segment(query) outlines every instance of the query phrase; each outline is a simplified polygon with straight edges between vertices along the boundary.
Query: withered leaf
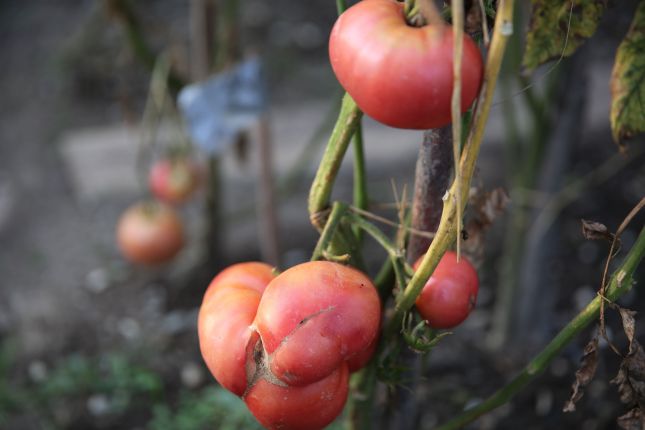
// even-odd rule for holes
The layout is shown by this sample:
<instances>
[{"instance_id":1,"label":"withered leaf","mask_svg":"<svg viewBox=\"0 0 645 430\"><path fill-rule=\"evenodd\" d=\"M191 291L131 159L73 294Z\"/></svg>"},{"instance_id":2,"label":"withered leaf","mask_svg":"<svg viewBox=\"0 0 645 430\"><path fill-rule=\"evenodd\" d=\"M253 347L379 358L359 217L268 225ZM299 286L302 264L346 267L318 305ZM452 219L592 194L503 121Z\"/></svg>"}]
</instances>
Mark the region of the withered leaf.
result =
<instances>
[{"instance_id":1,"label":"withered leaf","mask_svg":"<svg viewBox=\"0 0 645 430\"><path fill-rule=\"evenodd\" d=\"M573 0L569 1L555 0L532 0L531 20L526 41L526 48L523 59L523 66L530 70L548 61L562 56L566 57L572 55L583 42L594 34L605 9L607 0Z\"/></svg>"},{"instance_id":2,"label":"withered leaf","mask_svg":"<svg viewBox=\"0 0 645 430\"><path fill-rule=\"evenodd\" d=\"M635 340L633 340L631 350L622 362L617 376L609 382L618 386L618 390L621 402L630 405L638 403L645 402L645 353L641 345Z\"/></svg>"},{"instance_id":3,"label":"withered leaf","mask_svg":"<svg viewBox=\"0 0 645 430\"><path fill-rule=\"evenodd\" d=\"M607 227L603 224L598 222L582 219L581 218L582 228L582 233L585 239L590 240L601 240L605 239L611 242L613 239L613 234L608 231Z\"/></svg>"},{"instance_id":4,"label":"withered leaf","mask_svg":"<svg viewBox=\"0 0 645 430\"><path fill-rule=\"evenodd\" d=\"M477 204L477 210L480 220L483 225L490 225L497 217L503 213L510 200L507 194L503 188L497 188L486 194Z\"/></svg>"},{"instance_id":5,"label":"withered leaf","mask_svg":"<svg viewBox=\"0 0 645 430\"><path fill-rule=\"evenodd\" d=\"M645 57L643 53L645 46L645 2L641 2L636 10L633 21L627 34L619 46L617 52L610 82L611 93L612 97L610 115L612 134L615 142L621 144L624 139L629 138L645 131L645 121L643 121L643 100L645 96Z\"/></svg>"},{"instance_id":6,"label":"withered leaf","mask_svg":"<svg viewBox=\"0 0 645 430\"><path fill-rule=\"evenodd\" d=\"M617 419L617 423L620 428L626 430L641 430L645 429L645 415L641 410L637 407L632 409L628 412Z\"/></svg>"},{"instance_id":7,"label":"withered leaf","mask_svg":"<svg viewBox=\"0 0 645 430\"><path fill-rule=\"evenodd\" d=\"M635 318L636 312L625 308L619 307L619 310L622 321L623 329L628 339L629 343L629 352L632 353L632 347L635 331Z\"/></svg>"},{"instance_id":8,"label":"withered leaf","mask_svg":"<svg viewBox=\"0 0 645 430\"><path fill-rule=\"evenodd\" d=\"M576 379L572 385L572 393L570 399L565 404L563 408L563 412L572 412L576 410L575 405L582 397L584 393L583 390L593 378L597 369L598 359L597 353L598 341L598 336L596 335L585 347L580 368L575 372Z\"/></svg>"}]
</instances>

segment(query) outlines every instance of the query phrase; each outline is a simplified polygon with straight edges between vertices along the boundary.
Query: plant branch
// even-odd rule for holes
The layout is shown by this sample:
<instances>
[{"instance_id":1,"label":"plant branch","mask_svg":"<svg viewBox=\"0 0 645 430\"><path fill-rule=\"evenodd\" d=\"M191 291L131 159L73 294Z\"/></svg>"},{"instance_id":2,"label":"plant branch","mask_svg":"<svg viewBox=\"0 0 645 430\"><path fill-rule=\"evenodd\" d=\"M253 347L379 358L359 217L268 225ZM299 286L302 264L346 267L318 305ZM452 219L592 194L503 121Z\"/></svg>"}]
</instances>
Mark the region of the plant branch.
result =
<instances>
[{"instance_id":1,"label":"plant branch","mask_svg":"<svg viewBox=\"0 0 645 430\"><path fill-rule=\"evenodd\" d=\"M442 198L450 184L453 161L453 154L451 150L451 128L448 126L438 129L426 131L420 148L415 171L414 192L412 206L410 236L407 248L407 257L409 261L415 261L426 252L433 238L439 224L443 206ZM416 230L431 233L422 235L415 234Z\"/></svg>"},{"instance_id":2,"label":"plant branch","mask_svg":"<svg viewBox=\"0 0 645 430\"><path fill-rule=\"evenodd\" d=\"M529 362L522 372L506 385L480 404L436 429L437 430L452 430L461 428L486 413L506 403L538 375L545 370L548 365L574 337L599 316L601 304L604 300L599 294L573 319L555 337L533 360ZM637 240L619 268L614 273L606 290L606 299L612 302L632 288L634 272L645 254L645 227L640 233Z\"/></svg>"},{"instance_id":3,"label":"plant branch","mask_svg":"<svg viewBox=\"0 0 645 430\"><path fill-rule=\"evenodd\" d=\"M353 100L348 94L345 94L337 121L329 140L324 154L311 187L309 195L308 208L312 225L320 231L323 226L320 217L320 212L327 208L333 185L342 161L344 155L348 147L350 141L360 121L362 114Z\"/></svg>"},{"instance_id":4,"label":"plant branch","mask_svg":"<svg viewBox=\"0 0 645 430\"><path fill-rule=\"evenodd\" d=\"M311 257L311 261L315 261L321 259L325 250L328 248L335 236L339 222L347 210L347 205L338 201L333 204L329 217L326 222L316 246Z\"/></svg>"},{"instance_id":5,"label":"plant branch","mask_svg":"<svg viewBox=\"0 0 645 430\"><path fill-rule=\"evenodd\" d=\"M451 102L451 109L453 140L453 154L455 166L455 181L456 195L461 197L462 183L462 176L459 164L459 157L461 149L462 135L461 106L461 74L463 50L464 24L464 13L463 0L452 0L451 5L453 24L453 88ZM460 198L456 198L457 223L456 230L457 257L458 261L460 257L461 244L460 235L462 228L464 203Z\"/></svg>"},{"instance_id":6,"label":"plant branch","mask_svg":"<svg viewBox=\"0 0 645 430\"><path fill-rule=\"evenodd\" d=\"M474 118L471 130L460 160L463 179L463 186L459 196L454 181L448 192L437 233L417 270L403 292L397 296L395 312L386 329L386 337L399 330L404 313L411 308L426 282L437 265L440 259L455 238L456 199L461 199L465 204L484 132L485 127L492 103L495 88L507 42L511 34L514 0L501 0L499 6L496 18L496 23L488 55L480 98Z\"/></svg>"},{"instance_id":7,"label":"plant branch","mask_svg":"<svg viewBox=\"0 0 645 430\"><path fill-rule=\"evenodd\" d=\"M134 53L147 68L152 71L154 68L157 56L146 42L140 23L129 1L127 0L104 0L107 8L108 12L120 22L129 44ZM178 76L171 71L168 75L168 87L176 94L186 83Z\"/></svg>"}]
</instances>

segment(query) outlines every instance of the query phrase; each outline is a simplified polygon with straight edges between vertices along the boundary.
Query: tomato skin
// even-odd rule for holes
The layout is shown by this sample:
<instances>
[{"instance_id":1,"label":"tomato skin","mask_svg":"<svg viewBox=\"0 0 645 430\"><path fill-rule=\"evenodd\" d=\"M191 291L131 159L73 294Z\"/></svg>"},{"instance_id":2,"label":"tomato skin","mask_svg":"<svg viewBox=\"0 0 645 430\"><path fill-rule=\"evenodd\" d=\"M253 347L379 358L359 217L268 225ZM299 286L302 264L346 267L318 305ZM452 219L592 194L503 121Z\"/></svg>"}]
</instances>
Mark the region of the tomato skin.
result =
<instances>
[{"instance_id":1,"label":"tomato skin","mask_svg":"<svg viewBox=\"0 0 645 430\"><path fill-rule=\"evenodd\" d=\"M132 262L145 265L154 265L164 263L172 259L181 249L184 243L183 227L179 218L172 208L162 203L154 202L139 202L128 208L119 219L116 232L118 246L125 257Z\"/></svg>"},{"instance_id":2,"label":"tomato skin","mask_svg":"<svg viewBox=\"0 0 645 430\"><path fill-rule=\"evenodd\" d=\"M242 398L256 418L268 429L315 430L324 428L341 413L348 395L349 373L365 365L375 351L380 323L380 300L375 288L367 276L354 269L330 262L309 262L293 267L274 277L272 267L262 263L240 263L227 268L215 277L205 293L198 317L198 331L202 355L210 371L221 385Z\"/></svg>"},{"instance_id":3,"label":"tomato skin","mask_svg":"<svg viewBox=\"0 0 645 430\"><path fill-rule=\"evenodd\" d=\"M380 299L370 279L358 270L336 263L325 261L316 261L301 264L288 269L273 280L264 292L254 324L263 340L265 351L271 355L271 369L275 376L290 385L301 386L319 380L330 373L345 361L371 347L377 336L380 325Z\"/></svg>"},{"instance_id":4,"label":"tomato skin","mask_svg":"<svg viewBox=\"0 0 645 430\"><path fill-rule=\"evenodd\" d=\"M443 256L432 275L427 282L416 301L416 306L418 311L431 327L444 329L455 327L464 321L475 306L479 285L477 273L471 263L463 255L458 262L456 252L448 251ZM415 264L415 268L420 264L421 258Z\"/></svg>"},{"instance_id":5,"label":"tomato skin","mask_svg":"<svg viewBox=\"0 0 645 430\"><path fill-rule=\"evenodd\" d=\"M197 165L187 158L169 158L156 161L151 168L148 180L151 192L160 200L173 205L185 202L197 189L201 181L201 173Z\"/></svg>"},{"instance_id":6,"label":"tomato skin","mask_svg":"<svg viewBox=\"0 0 645 430\"><path fill-rule=\"evenodd\" d=\"M349 382L349 373L347 364L342 364L340 367L324 378L311 384L300 387L283 387L262 379L256 382L243 398L249 409L260 423L268 429L285 430L317 430L322 429L333 421L341 413L347 399Z\"/></svg>"},{"instance_id":7,"label":"tomato skin","mask_svg":"<svg viewBox=\"0 0 645 430\"><path fill-rule=\"evenodd\" d=\"M406 23L402 3L392 0L363 0L346 10L337 20L332 30L329 43L329 52L331 65L340 83L354 100L362 111L377 121L393 127L411 129L426 129L442 127L451 123L451 101L453 85L453 36L452 27L447 25L442 29L432 25L413 27ZM467 110L478 94L483 74L483 62L478 47L468 35L464 35L462 65L462 113Z\"/></svg>"},{"instance_id":8,"label":"tomato skin","mask_svg":"<svg viewBox=\"0 0 645 430\"><path fill-rule=\"evenodd\" d=\"M267 264L256 262L248 262L231 265L215 277L206 291L198 316L198 331L201 353L209 369L220 385L241 397L247 387L246 363L247 359L247 348L253 335L252 322L255 317L262 293L274 276L272 267Z\"/></svg>"}]
</instances>

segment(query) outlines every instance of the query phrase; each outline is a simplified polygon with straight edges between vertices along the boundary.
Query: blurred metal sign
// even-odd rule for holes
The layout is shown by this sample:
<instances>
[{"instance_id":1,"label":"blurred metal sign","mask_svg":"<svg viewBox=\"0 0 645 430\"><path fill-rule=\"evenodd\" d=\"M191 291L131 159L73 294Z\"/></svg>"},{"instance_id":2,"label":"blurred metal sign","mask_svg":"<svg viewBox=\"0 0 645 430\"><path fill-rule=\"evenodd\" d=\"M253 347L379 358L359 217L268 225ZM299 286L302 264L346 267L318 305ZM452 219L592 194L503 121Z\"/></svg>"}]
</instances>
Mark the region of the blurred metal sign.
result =
<instances>
[{"instance_id":1,"label":"blurred metal sign","mask_svg":"<svg viewBox=\"0 0 645 430\"><path fill-rule=\"evenodd\" d=\"M248 128L256 122L266 107L266 87L259 58L255 57L243 62L228 70L213 76L207 80L186 86L180 92L178 98L179 107L186 122L190 136L195 144L206 153L213 155L221 153L234 142L235 136L241 131Z\"/></svg>"}]
</instances>

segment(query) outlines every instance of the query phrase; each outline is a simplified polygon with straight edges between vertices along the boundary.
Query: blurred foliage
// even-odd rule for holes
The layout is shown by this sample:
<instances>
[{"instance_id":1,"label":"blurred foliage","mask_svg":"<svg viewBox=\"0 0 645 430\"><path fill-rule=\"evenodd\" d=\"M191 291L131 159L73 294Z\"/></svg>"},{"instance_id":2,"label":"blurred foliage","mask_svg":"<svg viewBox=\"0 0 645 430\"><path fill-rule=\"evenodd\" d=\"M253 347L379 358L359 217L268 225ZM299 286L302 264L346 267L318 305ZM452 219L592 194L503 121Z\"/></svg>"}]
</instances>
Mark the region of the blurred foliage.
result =
<instances>
[{"instance_id":1,"label":"blurred foliage","mask_svg":"<svg viewBox=\"0 0 645 430\"><path fill-rule=\"evenodd\" d=\"M612 100L610 117L613 137L615 141L619 143L624 139L645 131L644 110L643 101L645 97L645 51L645 2L641 1L636 11L633 21L627 34L618 49L611 79Z\"/></svg>"},{"instance_id":2,"label":"blurred foliage","mask_svg":"<svg viewBox=\"0 0 645 430\"><path fill-rule=\"evenodd\" d=\"M221 430L246 429L261 429L240 399L227 391L212 385L195 390L181 388L177 394L171 384L164 384L163 376L121 353L108 353L101 357L90 357L77 354L68 355L57 362L48 370L21 372L15 360L14 348L10 342L0 342L0 428L14 428L19 417L28 417L30 423L37 423L38 428L53 429L72 427L80 423L83 428L93 428L92 424L96 421L96 428L104 428L105 419L121 428L127 428L131 418L140 420L142 416L148 420L145 428L153 430L195 430L216 428ZM94 399L98 405L93 412L90 405Z\"/></svg>"},{"instance_id":3,"label":"blurred foliage","mask_svg":"<svg viewBox=\"0 0 645 430\"><path fill-rule=\"evenodd\" d=\"M241 399L229 392L217 387L209 386L196 393L192 392L183 392L180 396L178 405L174 410L166 404L156 404L153 409L153 417L149 424L149 430L197 430L209 428L216 428L220 430L253 429L258 429L262 428L249 413Z\"/></svg>"},{"instance_id":4,"label":"blurred foliage","mask_svg":"<svg viewBox=\"0 0 645 430\"><path fill-rule=\"evenodd\" d=\"M572 0L568 1L556 0L532 0L532 12L523 61L523 66L531 70L548 61L562 57L567 57L571 55L582 45L584 41L595 33L606 6L606 0Z\"/></svg>"}]
</instances>

